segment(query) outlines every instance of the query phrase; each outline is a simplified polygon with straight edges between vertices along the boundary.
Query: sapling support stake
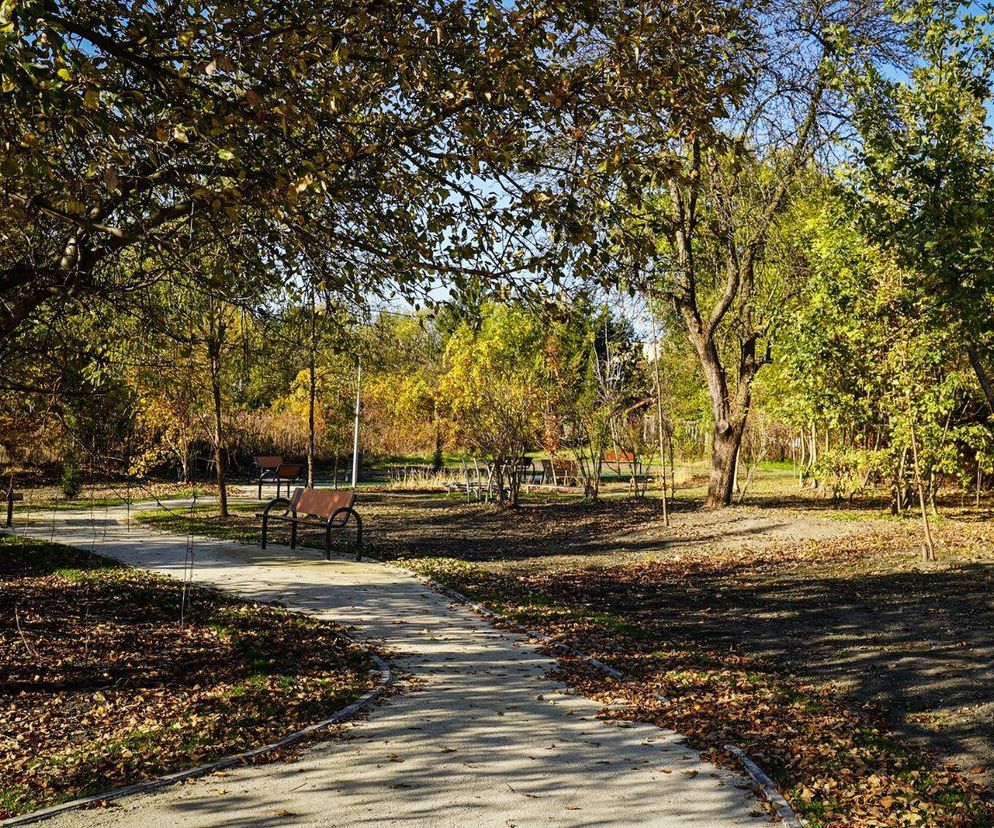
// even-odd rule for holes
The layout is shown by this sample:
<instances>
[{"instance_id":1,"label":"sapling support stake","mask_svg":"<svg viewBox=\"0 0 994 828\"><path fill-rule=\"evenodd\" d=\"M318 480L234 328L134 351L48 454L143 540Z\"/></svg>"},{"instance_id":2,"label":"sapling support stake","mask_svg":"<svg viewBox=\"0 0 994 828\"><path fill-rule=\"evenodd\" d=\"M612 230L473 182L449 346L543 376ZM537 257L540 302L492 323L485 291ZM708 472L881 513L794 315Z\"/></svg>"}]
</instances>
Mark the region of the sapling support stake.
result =
<instances>
[{"instance_id":1,"label":"sapling support stake","mask_svg":"<svg viewBox=\"0 0 994 828\"><path fill-rule=\"evenodd\" d=\"M185 626L185 611L187 607L189 593L189 589L192 583L194 571L194 548L192 536L188 536L184 563L183 580L183 584L181 592L180 622L180 626Z\"/></svg>"},{"instance_id":2,"label":"sapling support stake","mask_svg":"<svg viewBox=\"0 0 994 828\"><path fill-rule=\"evenodd\" d=\"M918 491L922 520L924 529L925 541L922 548L924 561L929 562L935 561L935 548L930 528L923 483L921 476L917 444L916 429L913 421L911 427L912 455L916 486Z\"/></svg>"},{"instance_id":3,"label":"sapling support stake","mask_svg":"<svg viewBox=\"0 0 994 828\"><path fill-rule=\"evenodd\" d=\"M980 508L982 477L982 470L979 458L979 453L978 451L977 462L976 493L976 508Z\"/></svg>"},{"instance_id":4,"label":"sapling support stake","mask_svg":"<svg viewBox=\"0 0 994 828\"><path fill-rule=\"evenodd\" d=\"M103 532L102 539L104 542L106 541L109 524L109 500L105 501L104 508Z\"/></svg>"},{"instance_id":5,"label":"sapling support stake","mask_svg":"<svg viewBox=\"0 0 994 828\"><path fill-rule=\"evenodd\" d=\"M659 340L655 316L650 306L650 315L652 319L653 347L653 361L657 423L660 460L660 478L662 498L664 526L670 526L668 510L666 476L666 465L664 445L664 431L661 394L661 383L659 367Z\"/></svg>"},{"instance_id":6,"label":"sapling support stake","mask_svg":"<svg viewBox=\"0 0 994 828\"><path fill-rule=\"evenodd\" d=\"M52 514L50 538L50 542L54 543L55 532L56 526L56 518L59 500L58 495L56 495L52 510Z\"/></svg>"},{"instance_id":7,"label":"sapling support stake","mask_svg":"<svg viewBox=\"0 0 994 828\"><path fill-rule=\"evenodd\" d=\"M20 624L19 608L15 604L14 613L15 626L19 637L23 645L28 653L36 662L40 661L37 651L29 641Z\"/></svg>"}]
</instances>

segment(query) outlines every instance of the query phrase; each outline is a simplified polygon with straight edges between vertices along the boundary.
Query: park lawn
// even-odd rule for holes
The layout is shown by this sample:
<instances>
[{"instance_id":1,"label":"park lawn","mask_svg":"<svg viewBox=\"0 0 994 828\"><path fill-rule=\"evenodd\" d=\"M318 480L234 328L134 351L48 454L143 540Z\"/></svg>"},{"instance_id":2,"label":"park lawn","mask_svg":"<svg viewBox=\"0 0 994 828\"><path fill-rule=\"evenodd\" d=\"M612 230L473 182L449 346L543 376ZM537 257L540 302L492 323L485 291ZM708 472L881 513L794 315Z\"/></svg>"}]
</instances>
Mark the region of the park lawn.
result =
<instances>
[{"instance_id":1,"label":"park lawn","mask_svg":"<svg viewBox=\"0 0 994 828\"><path fill-rule=\"evenodd\" d=\"M717 513L693 512L680 503L671 528L660 525L659 502L620 500L594 507L576 502L529 502L517 513L451 500L365 495L361 498L370 554L396 560L497 609L515 621L583 649L624 670L631 679L617 684L575 660L561 659L564 680L611 705L609 716L644 720L677 730L719 762L729 762L724 744L743 746L775 779L793 805L814 826L985 826L994 824L994 814L983 799L990 768L983 744L961 760L959 773L929 750L953 754L964 733L983 742L990 725L986 702L994 572L986 521L968 515L939 522L941 564L926 568L918 562L916 522L867 519L864 511L800 502L789 508L736 508ZM259 541L253 505L222 523L205 511L191 520L175 513L138 516L160 527Z\"/></svg>"},{"instance_id":2,"label":"park lawn","mask_svg":"<svg viewBox=\"0 0 994 828\"><path fill-rule=\"evenodd\" d=\"M212 504L179 508L157 509L135 513L132 517L135 521L165 532L180 534L198 533L221 539L253 544L258 544L261 538L260 521L255 517L265 506L265 502L255 503L229 503L229 517L223 520L219 518L216 505ZM282 540L281 526L274 524L272 536L274 544ZM302 542L308 539L302 534Z\"/></svg>"},{"instance_id":3,"label":"park lawn","mask_svg":"<svg viewBox=\"0 0 994 828\"><path fill-rule=\"evenodd\" d=\"M189 587L182 625L180 621L182 583L67 547L0 535L0 780L0 819L187 768L268 743L327 717L370 689L376 683L369 655L350 643L338 625L301 616L276 606L245 602L211 589Z\"/></svg>"}]
</instances>

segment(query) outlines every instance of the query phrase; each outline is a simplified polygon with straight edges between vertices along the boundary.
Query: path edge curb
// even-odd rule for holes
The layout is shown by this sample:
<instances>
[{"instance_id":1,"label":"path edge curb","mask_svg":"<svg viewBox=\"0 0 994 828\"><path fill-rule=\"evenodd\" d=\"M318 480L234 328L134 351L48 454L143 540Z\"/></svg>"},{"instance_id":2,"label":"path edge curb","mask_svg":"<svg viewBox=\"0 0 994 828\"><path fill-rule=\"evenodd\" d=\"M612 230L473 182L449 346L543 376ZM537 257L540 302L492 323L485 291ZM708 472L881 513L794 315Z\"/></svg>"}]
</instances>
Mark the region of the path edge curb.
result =
<instances>
[{"instance_id":1,"label":"path edge curb","mask_svg":"<svg viewBox=\"0 0 994 828\"><path fill-rule=\"evenodd\" d=\"M391 562L363 556L363 560L400 571L429 586L436 591L468 607L476 613L486 618L502 622L558 651L581 658L613 678L618 679L626 678L622 672L576 648L556 640L541 632L527 628L484 605L430 577Z\"/></svg>"},{"instance_id":2,"label":"path edge curb","mask_svg":"<svg viewBox=\"0 0 994 828\"><path fill-rule=\"evenodd\" d=\"M274 742L188 769L131 785L76 799L0 821L0 828L8 828L40 822L66 812L81 809L100 801L111 801L145 793L151 793L175 784L241 765L250 760L300 741L308 736L333 725L347 722L368 707L392 686L394 677L388 663L376 653L366 650L379 674L376 685L359 698L337 711L331 716L293 732ZM363 646L346 636L347 641L357 646Z\"/></svg>"},{"instance_id":3,"label":"path edge curb","mask_svg":"<svg viewBox=\"0 0 994 828\"><path fill-rule=\"evenodd\" d=\"M777 787L765 772L742 750L736 746L727 743L723 748L730 752L739 760L747 774L762 791L765 798L773 806L780 818L784 828L804 828L805 823L801 821Z\"/></svg>"}]
</instances>

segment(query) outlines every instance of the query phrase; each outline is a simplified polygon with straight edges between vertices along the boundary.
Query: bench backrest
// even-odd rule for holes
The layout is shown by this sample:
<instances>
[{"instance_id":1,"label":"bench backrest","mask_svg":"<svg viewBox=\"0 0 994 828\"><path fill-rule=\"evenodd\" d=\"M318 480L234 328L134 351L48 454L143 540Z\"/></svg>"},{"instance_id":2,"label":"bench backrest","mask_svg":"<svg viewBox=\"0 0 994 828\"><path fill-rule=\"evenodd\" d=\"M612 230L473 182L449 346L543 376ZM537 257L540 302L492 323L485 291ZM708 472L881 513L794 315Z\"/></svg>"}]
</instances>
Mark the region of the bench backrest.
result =
<instances>
[{"instance_id":1,"label":"bench backrest","mask_svg":"<svg viewBox=\"0 0 994 828\"><path fill-rule=\"evenodd\" d=\"M294 480L300 476L305 468L305 464L281 463L276 467L276 477L285 480Z\"/></svg>"},{"instance_id":2,"label":"bench backrest","mask_svg":"<svg viewBox=\"0 0 994 828\"><path fill-rule=\"evenodd\" d=\"M283 463L283 458L280 456L270 456L257 456L253 458L255 464L262 470L274 470Z\"/></svg>"},{"instance_id":3,"label":"bench backrest","mask_svg":"<svg viewBox=\"0 0 994 828\"><path fill-rule=\"evenodd\" d=\"M570 459L560 458L541 458L543 473L547 479L551 478L558 482L560 478L563 482L568 483L570 479L578 476L579 472L579 467L576 461Z\"/></svg>"},{"instance_id":4,"label":"bench backrest","mask_svg":"<svg viewBox=\"0 0 994 828\"><path fill-rule=\"evenodd\" d=\"M323 518L328 518L340 509L351 509L355 503L356 497L355 492L343 490L324 490L304 488L296 488L292 497L290 508L297 515L310 515ZM337 519L343 522L348 516L344 514Z\"/></svg>"},{"instance_id":5,"label":"bench backrest","mask_svg":"<svg viewBox=\"0 0 994 828\"><path fill-rule=\"evenodd\" d=\"M603 456L604 461L610 463L633 463L635 460L635 456L633 452L628 452L610 451L604 453Z\"/></svg>"}]
</instances>

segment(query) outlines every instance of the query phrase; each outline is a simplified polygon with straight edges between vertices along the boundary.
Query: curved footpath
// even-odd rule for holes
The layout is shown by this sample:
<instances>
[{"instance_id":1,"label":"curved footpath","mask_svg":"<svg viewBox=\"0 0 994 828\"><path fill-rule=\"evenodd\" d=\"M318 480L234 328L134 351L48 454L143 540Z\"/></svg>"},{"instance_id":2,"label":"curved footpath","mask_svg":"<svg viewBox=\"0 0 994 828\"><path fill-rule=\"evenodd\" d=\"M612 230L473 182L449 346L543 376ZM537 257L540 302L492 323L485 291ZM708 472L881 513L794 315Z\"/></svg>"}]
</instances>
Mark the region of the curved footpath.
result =
<instances>
[{"instance_id":1,"label":"curved footpath","mask_svg":"<svg viewBox=\"0 0 994 828\"><path fill-rule=\"evenodd\" d=\"M373 708L368 720L349 728L345 737L306 748L298 760L235 769L149 794L122 799L110 810L69 811L43 823L52 826L403 826L653 826L705 828L770 825L746 778L705 763L672 732L646 724L624 726L596 720L597 703L574 695L543 676L555 663L519 636L499 630L399 569L337 557L328 563L315 551L271 545L269 549L196 537L194 579L257 600L279 600L293 609L358 627L357 636L387 648L395 671L415 678L403 691ZM182 577L188 539L126 524L124 508L95 513L38 513L18 533L51 539L70 544L172 577Z\"/></svg>"}]
</instances>

